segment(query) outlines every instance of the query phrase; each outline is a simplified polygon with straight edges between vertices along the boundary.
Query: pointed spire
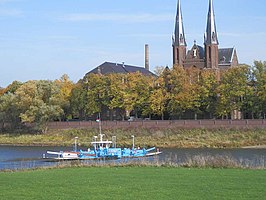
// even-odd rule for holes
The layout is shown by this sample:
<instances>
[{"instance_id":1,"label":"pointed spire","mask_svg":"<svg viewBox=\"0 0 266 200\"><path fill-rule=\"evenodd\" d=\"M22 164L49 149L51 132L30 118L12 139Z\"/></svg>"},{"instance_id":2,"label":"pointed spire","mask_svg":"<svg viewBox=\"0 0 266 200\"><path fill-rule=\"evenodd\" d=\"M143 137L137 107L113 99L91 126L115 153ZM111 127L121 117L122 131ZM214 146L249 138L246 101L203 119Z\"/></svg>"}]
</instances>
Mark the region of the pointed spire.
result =
<instances>
[{"instance_id":1,"label":"pointed spire","mask_svg":"<svg viewBox=\"0 0 266 200\"><path fill-rule=\"evenodd\" d=\"M185 38L185 36L183 22L181 7L181 5L180 0L178 0L177 9L176 21L175 28L175 32L173 36L173 46L187 46Z\"/></svg>"},{"instance_id":2,"label":"pointed spire","mask_svg":"<svg viewBox=\"0 0 266 200\"><path fill-rule=\"evenodd\" d=\"M206 45L215 44L219 45L218 38L216 28L215 17L213 5L213 0L209 0L209 9L208 14L207 25L205 37L205 43Z\"/></svg>"}]
</instances>

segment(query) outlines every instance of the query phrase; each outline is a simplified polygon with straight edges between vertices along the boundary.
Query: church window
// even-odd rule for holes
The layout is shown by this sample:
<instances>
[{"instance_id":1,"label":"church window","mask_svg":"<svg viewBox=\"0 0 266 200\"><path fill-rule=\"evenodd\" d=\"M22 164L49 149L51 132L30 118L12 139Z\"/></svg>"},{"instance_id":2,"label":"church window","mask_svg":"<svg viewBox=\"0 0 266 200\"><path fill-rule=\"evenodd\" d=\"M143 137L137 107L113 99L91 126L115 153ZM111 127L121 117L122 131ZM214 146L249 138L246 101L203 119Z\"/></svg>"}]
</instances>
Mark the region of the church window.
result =
<instances>
[{"instance_id":1,"label":"church window","mask_svg":"<svg viewBox=\"0 0 266 200\"><path fill-rule=\"evenodd\" d=\"M215 37L216 38L215 32L212 33L212 39L214 43L216 41Z\"/></svg>"},{"instance_id":2,"label":"church window","mask_svg":"<svg viewBox=\"0 0 266 200\"><path fill-rule=\"evenodd\" d=\"M197 49L195 47L193 50L193 57L196 58L197 56Z\"/></svg>"},{"instance_id":3,"label":"church window","mask_svg":"<svg viewBox=\"0 0 266 200\"><path fill-rule=\"evenodd\" d=\"M182 32L180 35L180 43L183 43L184 42L184 38Z\"/></svg>"},{"instance_id":4,"label":"church window","mask_svg":"<svg viewBox=\"0 0 266 200\"><path fill-rule=\"evenodd\" d=\"M226 62L226 58L227 57L223 56L223 62Z\"/></svg>"},{"instance_id":5,"label":"church window","mask_svg":"<svg viewBox=\"0 0 266 200\"><path fill-rule=\"evenodd\" d=\"M211 60L211 47L209 47L209 60Z\"/></svg>"}]
</instances>

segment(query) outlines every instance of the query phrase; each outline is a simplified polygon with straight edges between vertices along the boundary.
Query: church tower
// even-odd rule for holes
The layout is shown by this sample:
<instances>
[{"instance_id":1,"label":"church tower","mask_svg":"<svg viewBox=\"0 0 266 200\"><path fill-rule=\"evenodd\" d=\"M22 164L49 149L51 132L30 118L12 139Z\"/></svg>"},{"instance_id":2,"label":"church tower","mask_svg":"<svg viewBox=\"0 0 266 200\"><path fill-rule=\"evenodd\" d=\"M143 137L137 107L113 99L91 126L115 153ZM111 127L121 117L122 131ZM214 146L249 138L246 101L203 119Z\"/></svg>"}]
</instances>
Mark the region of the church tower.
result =
<instances>
[{"instance_id":1,"label":"church tower","mask_svg":"<svg viewBox=\"0 0 266 200\"><path fill-rule=\"evenodd\" d=\"M219 45L217 33L216 28L215 18L213 4L213 0L209 0L209 8L207 21L207 25L206 32L204 37L205 51L205 67L208 68L218 68L219 53L218 49L218 45Z\"/></svg>"},{"instance_id":2,"label":"church tower","mask_svg":"<svg viewBox=\"0 0 266 200\"><path fill-rule=\"evenodd\" d=\"M173 64L176 65L183 66L184 61L186 57L186 48L187 44L186 43L184 30L183 21L182 15L181 8L180 0L178 0L177 9L176 22L175 27L175 31L172 38L173 54Z\"/></svg>"}]
</instances>

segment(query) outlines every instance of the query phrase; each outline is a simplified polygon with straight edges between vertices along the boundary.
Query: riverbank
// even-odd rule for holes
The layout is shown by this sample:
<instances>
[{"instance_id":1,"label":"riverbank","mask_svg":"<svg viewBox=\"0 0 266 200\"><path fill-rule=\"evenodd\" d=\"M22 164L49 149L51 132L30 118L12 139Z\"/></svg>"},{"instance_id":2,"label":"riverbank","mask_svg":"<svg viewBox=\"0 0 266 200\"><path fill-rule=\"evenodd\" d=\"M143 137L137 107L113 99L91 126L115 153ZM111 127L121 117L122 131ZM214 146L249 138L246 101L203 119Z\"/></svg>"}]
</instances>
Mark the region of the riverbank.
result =
<instances>
[{"instance_id":1,"label":"riverbank","mask_svg":"<svg viewBox=\"0 0 266 200\"><path fill-rule=\"evenodd\" d=\"M266 174L265 170L222 169L206 169L163 167L153 167L149 166L145 167L128 167L76 167L68 168L43 170L45 169L15 172L0 172L0 180L5 184L0 184L0 199L75 199L156 199L263 199L266 195L265 191L266 183L264 178Z\"/></svg>"},{"instance_id":2,"label":"riverbank","mask_svg":"<svg viewBox=\"0 0 266 200\"><path fill-rule=\"evenodd\" d=\"M154 128L152 129L137 128L133 129L127 129L105 130L104 134L110 141L112 136L116 136L117 140L117 145L127 147L132 145L132 135L135 135L135 146L144 146L148 147L153 146L164 148L232 148L253 147L266 148L266 129L243 129L239 130L235 129L217 129L213 130L201 129L162 129ZM98 129L92 128L88 129L49 130L47 134L36 134L24 132L16 133L4 133L0 134L0 145L45 146L72 146L74 142L74 138L78 136L78 143L82 146L89 146L93 136L98 135Z\"/></svg>"}]
</instances>

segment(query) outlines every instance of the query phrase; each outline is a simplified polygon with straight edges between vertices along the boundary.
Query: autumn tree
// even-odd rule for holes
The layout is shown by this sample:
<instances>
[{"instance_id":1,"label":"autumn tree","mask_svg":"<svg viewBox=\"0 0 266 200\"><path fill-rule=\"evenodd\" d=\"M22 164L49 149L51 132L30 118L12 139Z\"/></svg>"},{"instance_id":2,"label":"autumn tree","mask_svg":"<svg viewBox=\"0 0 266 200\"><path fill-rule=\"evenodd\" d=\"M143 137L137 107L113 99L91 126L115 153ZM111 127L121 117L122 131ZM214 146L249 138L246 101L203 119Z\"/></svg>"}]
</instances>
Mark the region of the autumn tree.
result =
<instances>
[{"instance_id":1,"label":"autumn tree","mask_svg":"<svg viewBox=\"0 0 266 200\"><path fill-rule=\"evenodd\" d=\"M217 96L216 89L218 85L218 79L217 74L218 76L219 71L210 69L206 69L201 71L198 84L199 84L198 90L199 94L200 103L199 108L201 113L206 113L206 112L210 114L210 118L212 118L215 116L215 112L217 103Z\"/></svg>"},{"instance_id":2,"label":"autumn tree","mask_svg":"<svg viewBox=\"0 0 266 200\"><path fill-rule=\"evenodd\" d=\"M135 73L131 73L127 74L126 83L126 87L125 91L124 100L127 118L129 115L133 110L136 116L137 118L139 112L140 114L143 107L148 106L148 99L150 94L152 83L152 77L150 76L146 76L140 73L141 72L137 72Z\"/></svg>"},{"instance_id":3,"label":"autumn tree","mask_svg":"<svg viewBox=\"0 0 266 200\"><path fill-rule=\"evenodd\" d=\"M96 113L102 112L101 111L102 109L105 104L107 103L105 97L106 99L106 80L103 75L97 74L89 74L88 76L84 78L85 83L87 92L86 112L86 114L90 116Z\"/></svg>"},{"instance_id":4,"label":"autumn tree","mask_svg":"<svg viewBox=\"0 0 266 200\"><path fill-rule=\"evenodd\" d=\"M239 112L243 110L243 106L245 105L244 100L251 89L248 84L249 80L248 79L248 66L244 65L242 66L241 66L230 68L223 73L222 76L220 85L217 88L218 100L217 111L217 115L222 117L226 116L226 118L231 114L231 118L235 119L235 116L233 116L233 112Z\"/></svg>"},{"instance_id":5,"label":"autumn tree","mask_svg":"<svg viewBox=\"0 0 266 200\"><path fill-rule=\"evenodd\" d=\"M70 107L72 118L79 118L80 120L84 120L86 117L86 106L88 101L87 100L87 84L82 81L81 81L74 85L74 86L71 92L69 102L70 100Z\"/></svg>"},{"instance_id":6,"label":"autumn tree","mask_svg":"<svg viewBox=\"0 0 266 200\"><path fill-rule=\"evenodd\" d=\"M15 93L16 97L16 105L20 112L20 117L22 122L35 123L37 128L41 130L44 134L47 130L48 122L58 119L63 115L63 109L58 105L57 96L59 89L53 82L49 81L29 81L24 83L21 87L17 89Z\"/></svg>"},{"instance_id":7,"label":"autumn tree","mask_svg":"<svg viewBox=\"0 0 266 200\"><path fill-rule=\"evenodd\" d=\"M127 87L126 83L127 79L127 75L123 74L110 74L106 77L108 77L108 83L107 94L109 98L108 107L111 111L112 113L115 109L119 109L121 116L121 117L124 121L126 113L126 111L125 113L126 107L126 100L125 102L126 94L126 87ZM112 114L110 119L112 120Z\"/></svg>"},{"instance_id":8,"label":"autumn tree","mask_svg":"<svg viewBox=\"0 0 266 200\"><path fill-rule=\"evenodd\" d=\"M20 122L19 114L20 114L16 105L16 98L15 94L11 93L8 93L1 96L0 97L0 121L2 124L7 123L9 123L11 127L11 128L15 128L19 126Z\"/></svg>"},{"instance_id":9,"label":"autumn tree","mask_svg":"<svg viewBox=\"0 0 266 200\"><path fill-rule=\"evenodd\" d=\"M266 61L262 62L263 61L255 61L252 69L252 73L253 77L252 80L254 93L253 98L254 96L253 101L254 103L252 107L253 115L252 114L253 119L255 114L257 118L266 118Z\"/></svg>"},{"instance_id":10,"label":"autumn tree","mask_svg":"<svg viewBox=\"0 0 266 200\"><path fill-rule=\"evenodd\" d=\"M162 74L155 80L154 81L153 88L150 95L149 100L149 106L152 114L158 115L161 116L161 119L164 120L164 116L167 109L167 104L169 100L169 93L167 90L166 83Z\"/></svg>"},{"instance_id":11,"label":"autumn tree","mask_svg":"<svg viewBox=\"0 0 266 200\"><path fill-rule=\"evenodd\" d=\"M199 72L198 70L193 68L185 70L183 67L177 66L172 70L171 74L171 78L168 85L168 88L170 88L170 100L168 105L168 109L170 114L173 118L177 117L181 117L183 113L188 112L186 111L194 112L196 119L196 114L198 113L200 105L199 94L198 86L199 78Z\"/></svg>"},{"instance_id":12,"label":"autumn tree","mask_svg":"<svg viewBox=\"0 0 266 200\"><path fill-rule=\"evenodd\" d=\"M68 115L70 115L70 99L72 90L74 87L74 83L69 79L68 75L64 74L59 80L55 80L54 83L56 85L55 87L59 88L59 90L57 94L55 94L55 100L57 100L57 105L61 105L60 106L64 111L64 117L62 118L68 118L72 117Z\"/></svg>"}]
</instances>

